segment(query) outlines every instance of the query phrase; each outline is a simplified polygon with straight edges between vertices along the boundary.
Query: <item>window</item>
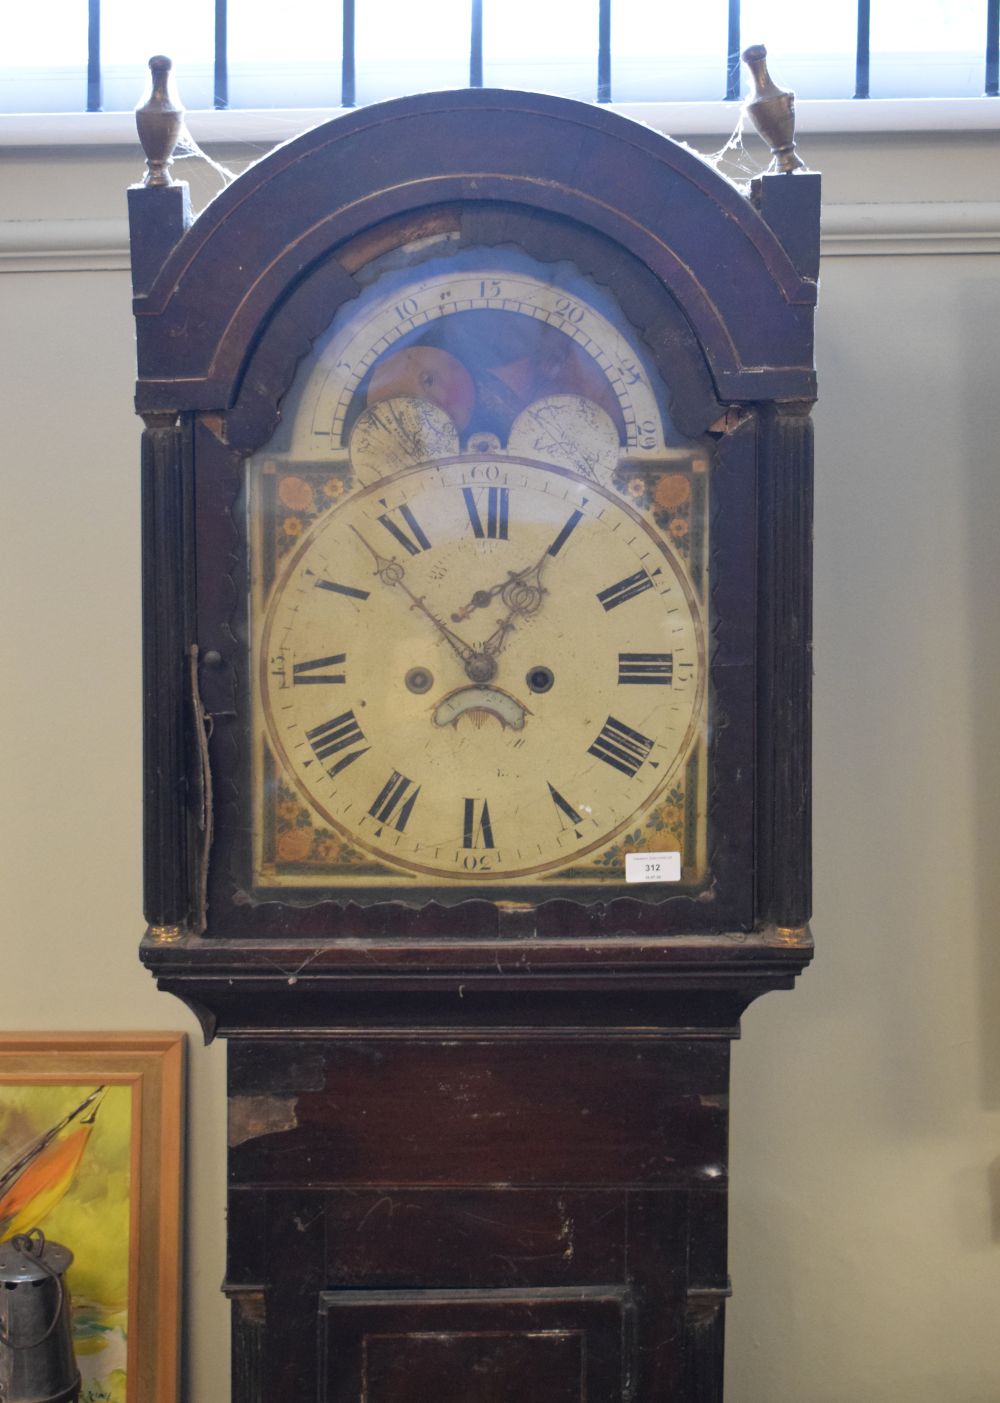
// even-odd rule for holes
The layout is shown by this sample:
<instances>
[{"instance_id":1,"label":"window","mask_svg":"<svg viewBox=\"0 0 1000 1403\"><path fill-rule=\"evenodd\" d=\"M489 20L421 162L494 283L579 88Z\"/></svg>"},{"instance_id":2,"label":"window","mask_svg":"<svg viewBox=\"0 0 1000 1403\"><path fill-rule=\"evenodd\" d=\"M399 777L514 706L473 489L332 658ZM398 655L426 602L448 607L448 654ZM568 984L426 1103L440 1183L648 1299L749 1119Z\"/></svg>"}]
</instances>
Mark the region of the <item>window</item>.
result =
<instances>
[{"instance_id":1,"label":"window","mask_svg":"<svg viewBox=\"0 0 1000 1403\"><path fill-rule=\"evenodd\" d=\"M636 0L426 0L421 6L405 0L259 0L175 0L163 7L131 0L39 0L8 23L0 63L0 112L128 111L143 91L148 55L165 51L173 58L183 101L188 108L333 107L366 103L407 92L467 84L542 89L593 102L701 101L740 97L739 51L748 43L767 41L781 75L802 98L903 97L971 97L997 94L1000 0L829 0L823 5L803 6L799 0Z\"/></svg>"}]
</instances>

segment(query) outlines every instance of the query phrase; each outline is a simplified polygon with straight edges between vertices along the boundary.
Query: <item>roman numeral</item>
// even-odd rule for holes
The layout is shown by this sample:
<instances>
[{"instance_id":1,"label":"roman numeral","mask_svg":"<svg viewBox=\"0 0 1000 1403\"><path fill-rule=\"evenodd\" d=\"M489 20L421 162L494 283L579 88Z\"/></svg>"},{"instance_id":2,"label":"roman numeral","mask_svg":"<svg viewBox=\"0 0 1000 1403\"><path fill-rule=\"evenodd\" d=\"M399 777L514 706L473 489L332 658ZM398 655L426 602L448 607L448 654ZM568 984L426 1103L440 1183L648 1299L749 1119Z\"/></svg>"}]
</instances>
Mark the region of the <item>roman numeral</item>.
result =
<instances>
[{"instance_id":1,"label":"roman numeral","mask_svg":"<svg viewBox=\"0 0 1000 1403\"><path fill-rule=\"evenodd\" d=\"M412 538L387 512L380 515L377 519L405 550L412 556L419 554L423 550L430 549L431 543L408 506L404 504L397 510L412 534Z\"/></svg>"},{"instance_id":2,"label":"roman numeral","mask_svg":"<svg viewBox=\"0 0 1000 1403\"><path fill-rule=\"evenodd\" d=\"M619 653L619 669L618 684L655 685L672 685L673 675L673 655L669 653Z\"/></svg>"},{"instance_id":3,"label":"roman numeral","mask_svg":"<svg viewBox=\"0 0 1000 1403\"><path fill-rule=\"evenodd\" d=\"M575 528L584 515L580 510L574 510L548 549L547 554L553 557L557 555L570 537Z\"/></svg>"},{"instance_id":4,"label":"roman numeral","mask_svg":"<svg viewBox=\"0 0 1000 1403\"><path fill-rule=\"evenodd\" d=\"M632 575L630 575L597 593L597 597L605 611L609 611L642 593L654 587L654 581L643 568Z\"/></svg>"},{"instance_id":5,"label":"roman numeral","mask_svg":"<svg viewBox=\"0 0 1000 1403\"><path fill-rule=\"evenodd\" d=\"M348 711L307 731L306 735L317 759L322 761L345 750L349 752L327 769L332 778L369 751L370 747L364 744L366 739L352 711ZM348 749L361 743L362 749Z\"/></svg>"},{"instance_id":6,"label":"roman numeral","mask_svg":"<svg viewBox=\"0 0 1000 1403\"><path fill-rule=\"evenodd\" d=\"M364 600L370 597L370 592L336 582L320 579L315 579L315 587L347 596L353 598Z\"/></svg>"},{"instance_id":7,"label":"roman numeral","mask_svg":"<svg viewBox=\"0 0 1000 1403\"><path fill-rule=\"evenodd\" d=\"M463 847L470 849L478 847L495 848L487 800L482 801L481 808L477 811L479 801L467 797L464 801Z\"/></svg>"},{"instance_id":8,"label":"roman numeral","mask_svg":"<svg viewBox=\"0 0 1000 1403\"><path fill-rule=\"evenodd\" d=\"M293 685L316 684L341 684L345 682L345 673L323 673L320 669L342 665L346 660L346 654L339 654L293 664Z\"/></svg>"},{"instance_id":9,"label":"roman numeral","mask_svg":"<svg viewBox=\"0 0 1000 1403\"><path fill-rule=\"evenodd\" d=\"M641 765L647 758L654 744L652 740L610 715L594 743L588 748L588 752L622 773L634 777Z\"/></svg>"},{"instance_id":10,"label":"roman numeral","mask_svg":"<svg viewBox=\"0 0 1000 1403\"><path fill-rule=\"evenodd\" d=\"M509 488L492 487L486 488L487 516L485 531L476 502L474 490L470 487L463 487L462 491L473 532L477 539L508 539Z\"/></svg>"},{"instance_id":11,"label":"roman numeral","mask_svg":"<svg viewBox=\"0 0 1000 1403\"><path fill-rule=\"evenodd\" d=\"M582 823L582 818L568 802L554 787L550 782L546 781L550 796L557 809L569 822L575 828ZM577 830L576 837L582 837L581 833ZM561 827L565 826L560 822Z\"/></svg>"},{"instance_id":12,"label":"roman numeral","mask_svg":"<svg viewBox=\"0 0 1000 1403\"><path fill-rule=\"evenodd\" d=\"M420 791L420 786L413 787L413 781L394 770L367 812L381 824L392 824L399 833L404 831Z\"/></svg>"}]
</instances>

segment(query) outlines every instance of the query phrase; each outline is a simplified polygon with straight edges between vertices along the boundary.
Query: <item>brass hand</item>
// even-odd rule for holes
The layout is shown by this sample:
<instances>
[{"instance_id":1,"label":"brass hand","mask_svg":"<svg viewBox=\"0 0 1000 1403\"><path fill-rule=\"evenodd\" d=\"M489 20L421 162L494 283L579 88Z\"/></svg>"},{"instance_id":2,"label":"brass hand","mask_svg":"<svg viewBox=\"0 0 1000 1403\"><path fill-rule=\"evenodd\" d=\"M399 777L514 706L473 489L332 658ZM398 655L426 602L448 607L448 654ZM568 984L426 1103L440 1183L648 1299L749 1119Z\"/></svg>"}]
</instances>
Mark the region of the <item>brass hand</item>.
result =
<instances>
[{"instance_id":1,"label":"brass hand","mask_svg":"<svg viewBox=\"0 0 1000 1403\"><path fill-rule=\"evenodd\" d=\"M506 578L488 589L475 591L469 601L450 616L453 623L461 622L468 618L475 610L487 607L496 596L508 590L515 584L530 575L539 572L545 556L533 566L524 567L521 571L508 571Z\"/></svg>"},{"instance_id":2,"label":"brass hand","mask_svg":"<svg viewBox=\"0 0 1000 1403\"><path fill-rule=\"evenodd\" d=\"M500 621L497 628L483 644L483 652L494 659L502 648L509 632L513 631L516 618L527 618L537 612L547 591L541 584L541 575L548 550L535 565L514 575L499 589L501 599L508 611L506 617Z\"/></svg>"},{"instance_id":3,"label":"brass hand","mask_svg":"<svg viewBox=\"0 0 1000 1403\"><path fill-rule=\"evenodd\" d=\"M462 661L466 674L474 681L482 683L490 681L496 672L496 665L491 656L486 655L485 650L478 652L466 643L427 607L423 597L415 594L405 582L405 569L401 563L383 556L367 541L357 528L352 525L352 529L374 558L379 581L392 588L399 587L411 602L411 606L426 616Z\"/></svg>"}]
</instances>

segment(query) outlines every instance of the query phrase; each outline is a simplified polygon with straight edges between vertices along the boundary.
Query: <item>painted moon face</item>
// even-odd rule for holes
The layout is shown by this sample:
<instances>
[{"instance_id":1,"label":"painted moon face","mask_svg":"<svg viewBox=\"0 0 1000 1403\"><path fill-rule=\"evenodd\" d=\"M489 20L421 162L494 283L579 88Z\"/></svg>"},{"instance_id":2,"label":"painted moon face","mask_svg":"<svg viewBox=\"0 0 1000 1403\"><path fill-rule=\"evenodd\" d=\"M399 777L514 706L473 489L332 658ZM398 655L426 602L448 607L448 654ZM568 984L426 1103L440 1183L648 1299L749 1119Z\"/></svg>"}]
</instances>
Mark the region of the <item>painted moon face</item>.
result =
<instances>
[{"instance_id":1,"label":"painted moon face","mask_svg":"<svg viewBox=\"0 0 1000 1403\"><path fill-rule=\"evenodd\" d=\"M470 374L458 359L446 351L427 346L407 347L386 357L373 371L367 395L368 407L390 398L408 396L428 401L446 412L461 432L471 419L476 397L475 385Z\"/></svg>"}]
</instances>

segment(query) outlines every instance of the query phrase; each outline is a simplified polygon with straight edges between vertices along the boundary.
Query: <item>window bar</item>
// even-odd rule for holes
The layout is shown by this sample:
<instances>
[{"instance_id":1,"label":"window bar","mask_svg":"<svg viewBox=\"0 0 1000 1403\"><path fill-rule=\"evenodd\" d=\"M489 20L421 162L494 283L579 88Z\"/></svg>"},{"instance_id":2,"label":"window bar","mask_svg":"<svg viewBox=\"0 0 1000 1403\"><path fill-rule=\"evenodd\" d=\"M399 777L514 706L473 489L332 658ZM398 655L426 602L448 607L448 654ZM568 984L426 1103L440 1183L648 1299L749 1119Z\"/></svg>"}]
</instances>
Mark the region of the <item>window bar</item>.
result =
<instances>
[{"instance_id":1,"label":"window bar","mask_svg":"<svg viewBox=\"0 0 1000 1403\"><path fill-rule=\"evenodd\" d=\"M86 109L89 113L102 110L102 83L100 49L100 0L88 0L88 52Z\"/></svg>"},{"instance_id":2,"label":"window bar","mask_svg":"<svg viewBox=\"0 0 1000 1403\"><path fill-rule=\"evenodd\" d=\"M215 0L215 31L214 38L215 44L214 67L214 109L225 110L229 107L228 75L227 0Z\"/></svg>"},{"instance_id":3,"label":"window bar","mask_svg":"<svg viewBox=\"0 0 1000 1403\"><path fill-rule=\"evenodd\" d=\"M483 0L471 0L471 31L470 54L470 69L469 86L475 88L481 88L483 84Z\"/></svg>"},{"instance_id":4,"label":"window bar","mask_svg":"<svg viewBox=\"0 0 1000 1403\"><path fill-rule=\"evenodd\" d=\"M870 0L858 0L856 68L856 87L854 97L858 99L866 99L870 97Z\"/></svg>"},{"instance_id":5,"label":"window bar","mask_svg":"<svg viewBox=\"0 0 1000 1403\"><path fill-rule=\"evenodd\" d=\"M740 0L729 0L728 12L727 62L725 100L737 102L740 98L741 74L740 56L741 42L741 7Z\"/></svg>"},{"instance_id":6,"label":"window bar","mask_svg":"<svg viewBox=\"0 0 1000 1403\"><path fill-rule=\"evenodd\" d=\"M343 42L341 106L352 107L356 104L355 47L355 0L343 0Z\"/></svg>"},{"instance_id":7,"label":"window bar","mask_svg":"<svg viewBox=\"0 0 1000 1403\"><path fill-rule=\"evenodd\" d=\"M607 103L611 102L611 0L599 0L598 31L597 103Z\"/></svg>"},{"instance_id":8,"label":"window bar","mask_svg":"<svg viewBox=\"0 0 1000 1403\"><path fill-rule=\"evenodd\" d=\"M1000 0L987 0L986 70L985 75L985 95L990 96L1000 96Z\"/></svg>"}]
</instances>

